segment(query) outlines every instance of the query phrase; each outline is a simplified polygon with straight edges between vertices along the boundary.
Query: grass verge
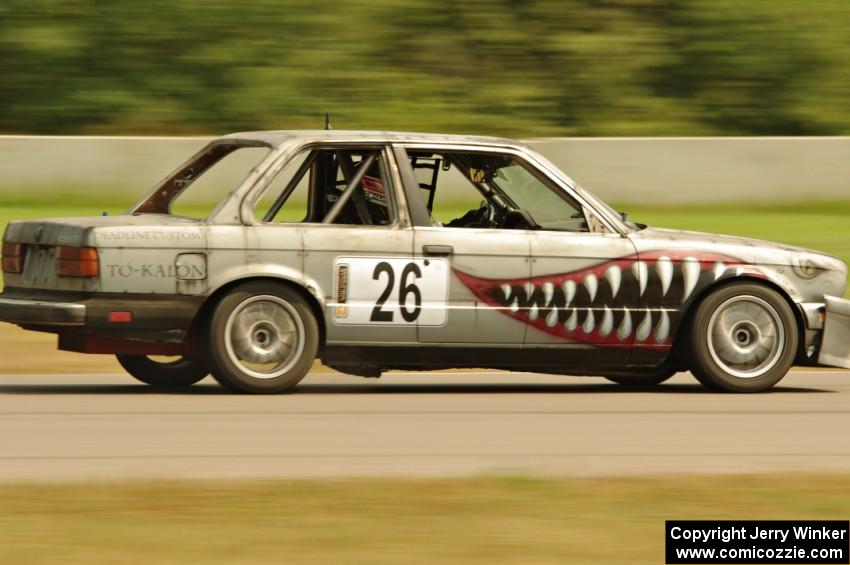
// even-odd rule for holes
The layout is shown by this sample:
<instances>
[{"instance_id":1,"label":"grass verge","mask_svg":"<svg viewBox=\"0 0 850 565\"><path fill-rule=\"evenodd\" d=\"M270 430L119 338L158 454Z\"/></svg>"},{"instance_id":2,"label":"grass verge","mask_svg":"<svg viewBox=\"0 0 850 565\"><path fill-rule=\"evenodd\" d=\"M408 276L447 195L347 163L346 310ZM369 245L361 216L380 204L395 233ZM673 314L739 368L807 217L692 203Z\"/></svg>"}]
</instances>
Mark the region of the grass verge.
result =
<instances>
[{"instance_id":1,"label":"grass verge","mask_svg":"<svg viewBox=\"0 0 850 565\"><path fill-rule=\"evenodd\" d=\"M93 485L0 485L0 562L38 564L57 563L283 563L402 563L417 564L446 563L490 564L537 563L663 563L663 532L665 519L846 519L850 511L850 475L794 475L790 476L717 476L611 479L555 479L505 478L392 480L104 483Z\"/></svg>"}]
</instances>

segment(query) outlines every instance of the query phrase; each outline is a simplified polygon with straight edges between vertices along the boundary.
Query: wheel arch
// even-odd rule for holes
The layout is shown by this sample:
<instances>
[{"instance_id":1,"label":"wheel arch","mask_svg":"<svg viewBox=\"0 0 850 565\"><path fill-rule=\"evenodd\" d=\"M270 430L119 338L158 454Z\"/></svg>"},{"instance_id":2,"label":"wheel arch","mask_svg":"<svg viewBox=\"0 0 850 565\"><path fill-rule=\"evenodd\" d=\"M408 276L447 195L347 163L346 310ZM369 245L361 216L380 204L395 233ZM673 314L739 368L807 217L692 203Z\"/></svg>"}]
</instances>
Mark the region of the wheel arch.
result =
<instances>
[{"instance_id":1,"label":"wheel arch","mask_svg":"<svg viewBox=\"0 0 850 565\"><path fill-rule=\"evenodd\" d=\"M247 283L256 282L271 282L285 286L295 291L302 296L310 307L319 328L319 353L322 353L326 338L326 326L322 306L318 298L303 284L288 278L271 275L257 275L237 278L222 284L205 299L194 319L189 333L195 339L202 334L203 328L208 327L209 320L215 307L223 297L230 293L235 288Z\"/></svg>"},{"instance_id":2,"label":"wheel arch","mask_svg":"<svg viewBox=\"0 0 850 565\"><path fill-rule=\"evenodd\" d=\"M696 311L702 302L715 292L734 284L756 284L776 291L788 304L795 318L798 335L798 348L796 359L799 360L804 353L805 320L797 304L783 287L771 279L748 275L744 275L718 281L700 290L694 297L685 311L676 332L671 353L673 357L681 360L686 359L687 351L687 331L691 326Z\"/></svg>"}]
</instances>

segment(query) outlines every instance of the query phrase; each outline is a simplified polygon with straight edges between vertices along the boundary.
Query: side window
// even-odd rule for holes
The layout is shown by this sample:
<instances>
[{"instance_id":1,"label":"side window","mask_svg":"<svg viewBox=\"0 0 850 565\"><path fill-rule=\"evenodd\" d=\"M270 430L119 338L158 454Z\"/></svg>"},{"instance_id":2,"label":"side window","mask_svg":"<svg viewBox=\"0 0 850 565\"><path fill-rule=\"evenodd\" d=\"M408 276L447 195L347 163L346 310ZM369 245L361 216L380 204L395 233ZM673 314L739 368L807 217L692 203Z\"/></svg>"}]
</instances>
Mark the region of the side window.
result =
<instances>
[{"instance_id":1,"label":"side window","mask_svg":"<svg viewBox=\"0 0 850 565\"><path fill-rule=\"evenodd\" d=\"M517 208L527 211L533 218L537 224L546 229L569 231L588 231L582 208L576 203L570 201L559 191L549 186L524 164L513 159L511 162L499 168L493 176L491 183L495 188L504 193Z\"/></svg>"},{"instance_id":2,"label":"side window","mask_svg":"<svg viewBox=\"0 0 850 565\"><path fill-rule=\"evenodd\" d=\"M312 158L310 150L302 152L289 161L275 177L255 206L255 220L282 223L300 223L308 220L309 214L309 198L310 176L309 171L302 168L310 164L306 161Z\"/></svg>"},{"instance_id":3,"label":"side window","mask_svg":"<svg viewBox=\"0 0 850 565\"><path fill-rule=\"evenodd\" d=\"M461 227L515 229L540 229L581 232L589 230L581 207L520 160L508 154L469 152L434 152L418 150L408 150L411 166L423 197L423 204L427 207L434 224L450 227Z\"/></svg>"},{"instance_id":4,"label":"side window","mask_svg":"<svg viewBox=\"0 0 850 565\"><path fill-rule=\"evenodd\" d=\"M451 158L442 154L420 153L411 153L411 163L423 200L431 215L433 221L443 225L447 225L470 210L479 208L485 198L476 186L470 182L457 166L453 166Z\"/></svg>"},{"instance_id":5,"label":"side window","mask_svg":"<svg viewBox=\"0 0 850 565\"><path fill-rule=\"evenodd\" d=\"M275 223L326 223L356 225L388 225L393 223L395 218L391 189L381 147L355 148L337 148L323 147L305 150L287 163L270 184L255 205L255 219L260 222Z\"/></svg>"}]
</instances>

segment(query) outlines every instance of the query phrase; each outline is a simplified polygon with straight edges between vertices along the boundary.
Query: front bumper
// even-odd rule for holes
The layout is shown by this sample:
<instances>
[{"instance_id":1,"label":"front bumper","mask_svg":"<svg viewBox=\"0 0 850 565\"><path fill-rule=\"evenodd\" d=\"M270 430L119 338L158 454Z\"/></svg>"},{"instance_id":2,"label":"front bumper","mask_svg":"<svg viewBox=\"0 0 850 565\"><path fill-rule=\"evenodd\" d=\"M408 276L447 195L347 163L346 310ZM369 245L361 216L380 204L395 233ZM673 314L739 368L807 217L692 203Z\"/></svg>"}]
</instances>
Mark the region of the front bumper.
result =
<instances>
[{"instance_id":1,"label":"front bumper","mask_svg":"<svg viewBox=\"0 0 850 565\"><path fill-rule=\"evenodd\" d=\"M824 365L846 368L850 369L850 300L825 295L825 318L820 350L817 363Z\"/></svg>"},{"instance_id":2,"label":"front bumper","mask_svg":"<svg viewBox=\"0 0 850 565\"><path fill-rule=\"evenodd\" d=\"M86 323L86 306L79 303L24 299L20 298L8 298L0 297L0 321L8 322L25 325L37 325L71 327L82 326Z\"/></svg>"}]
</instances>

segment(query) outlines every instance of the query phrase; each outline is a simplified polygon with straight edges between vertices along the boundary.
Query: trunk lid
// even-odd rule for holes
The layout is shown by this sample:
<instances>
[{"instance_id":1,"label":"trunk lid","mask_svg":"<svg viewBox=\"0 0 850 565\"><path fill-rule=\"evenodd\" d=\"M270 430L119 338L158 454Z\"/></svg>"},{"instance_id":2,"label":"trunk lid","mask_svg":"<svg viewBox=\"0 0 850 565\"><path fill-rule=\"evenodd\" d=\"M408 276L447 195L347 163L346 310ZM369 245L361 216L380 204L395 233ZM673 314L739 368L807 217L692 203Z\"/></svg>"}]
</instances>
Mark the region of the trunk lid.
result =
<instances>
[{"instance_id":1,"label":"trunk lid","mask_svg":"<svg viewBox=\"0 0 850 565\"><path fill-rule=\"evenodd\" d=\"M77 248L86 247L98 247L93 232L99 228L115 228L128 229L154 226L163 227L181 227L196 226L203 221L164 215L146 215L130 215L54 218L13 222L9 223L3 237L3 242L23 244L24 256L23 273L4 273L4 282L6 287L84 291L97 291L99 277L73 277L57 276L56 267L58 248L64 246Z\"/></svg>"}]
</instances>

